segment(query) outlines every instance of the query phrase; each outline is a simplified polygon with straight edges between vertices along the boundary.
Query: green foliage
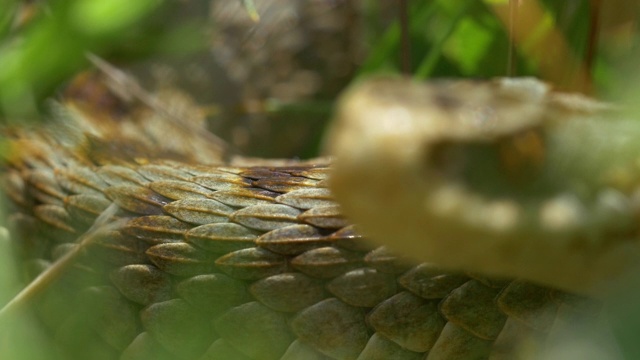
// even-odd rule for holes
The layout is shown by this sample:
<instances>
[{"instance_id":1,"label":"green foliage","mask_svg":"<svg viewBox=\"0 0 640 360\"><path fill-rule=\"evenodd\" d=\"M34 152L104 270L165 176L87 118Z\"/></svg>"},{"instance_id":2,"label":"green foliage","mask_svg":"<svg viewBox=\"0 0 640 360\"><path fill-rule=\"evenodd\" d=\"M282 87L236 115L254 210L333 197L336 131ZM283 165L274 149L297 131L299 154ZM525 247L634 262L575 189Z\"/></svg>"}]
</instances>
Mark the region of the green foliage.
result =
<instances>
[{"instance_id":1,"label":"green foliage","mask_svg":"<svg viewBox=\"0 0 640 360\"><path fill-rule=\"evenodd\" d=\"M198 22L173 23L167 20L176 4L165 4L160 0L143 0L132 2L120 0L61 0L43 4L30 4L13 1L3 7L7 12L0 17L0 91L0 114L10 115L4 119L27 118L35 115L43 99L49 96L64 81L88 65L86 54L92 53L122 60L170 52L186 53L203 47L204 42ZM34 13L33 18L26 20L19 20L26 14Z\"/></svg>"},{"instance_id":2,"label":"green foliage","mask_svg":"<svg viewBox=\"0 0 640 360\"><path fill-rule=\"evenodd\" d=\"M443 77L464 77L485 78L497 76L534 76L546 78L536 58L530 55L531 47L540 41L544 42L549 32L556 31L561 35L568 46L569 54L584 63L592 63L591 68L587 69L597 94L606 94L625 83L629 76L627 63L635 57L634 45L628 45L637 42L637 31L632 34L616 34L602 33L590 38L591 14L590 1L540 1L538 5L543 9L543 16L529 31L526 41L510 43L509 24L503 24L495 13L491 5L508 3L508 1L466 1L435 0L431 1L409 1L410 9L409 31L412 73L416 78ZM387 27L373 36L369 55L359 70L358 76L366 76L377 73L400 73L401 53L406 50L401 47L401 34L399 20L395 20ZM558 62L561 67L562 57L554 59L556 49L548 48L542 56ZM597 51L589 55L588 48L595 45ZM627 43L626 45L612 46L610 44Z\"/></svg>"},{"instance_id":3,"label":"green foliage","mask_svg":"<svg viewBox=\"0 0 640 360\"><path fill-rule=\"evenodd\" d=\"M141 0L133 3L122 0L60 0L47 3L1 0L0 5L5 11L0 14L0 113L9 118L34 116L40 103L64 81L88 65L85 54L89 52L122 61L171 53L183 56L205 48L206 42L202 21L197 19L182 19L174 15L181 5L157 0ZM475 1L455 0L409 1L408 49L402 48L402 33L399 19L382 21L385 11L394 8L384 2L366 0L363 7L369 46L368 55L357 71L357 78L377 73L398 73L402 56L410 58L411 72L416 78L449 77L539 76L545 78L536 59L527 53L532 43L543 40L548 31L558 31L565 39L573 56L586 62L590 45L598 45L597 39L590 38L589 31L591 11L589 1L538 1L545 13L524 43L510 42L509 24L504 24L496 15L493 7L507 1ZM589 60L593 67L589 70L597 89L611 90L621 86L628 77L627 68L620 70L620 65L634 56L630 52L606 45ZM260 21L255 1L242 0L242 5L254 21ZM25 21L25 14L35 14ZM548 57L555 56L550 48Z\"/></svg>"}]
</instances>

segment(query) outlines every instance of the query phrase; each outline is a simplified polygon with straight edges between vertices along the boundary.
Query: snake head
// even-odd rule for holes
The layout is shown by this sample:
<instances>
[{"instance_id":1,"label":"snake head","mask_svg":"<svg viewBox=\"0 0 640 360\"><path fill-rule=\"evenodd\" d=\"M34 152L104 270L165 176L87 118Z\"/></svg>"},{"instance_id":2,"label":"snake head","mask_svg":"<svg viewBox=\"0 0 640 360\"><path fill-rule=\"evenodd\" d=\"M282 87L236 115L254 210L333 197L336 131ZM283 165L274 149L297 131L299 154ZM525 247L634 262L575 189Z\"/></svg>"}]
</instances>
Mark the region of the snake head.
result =
<instances>
[{"instance_id":1,"label":"snake head","mask_svg":"<svg viewBox=\"0 0 640 360\"><path fill-rule=\"evenodd\" d=\"M518 277L572 291L593 292L607 279L627 271L639 256L635 222L639 206L638 180L640 173L638 162L640 127L638 123L621 115L614 107L579 95L553 92L550 86L533 78L499 79L488 81L438 81L426 84L400 78L378 78L355 85L342 96L326 144L328 152L336 158L329 183L345 214L370 238L406 255L452 269L498 276Z\"/></svg>"}]
</instances>

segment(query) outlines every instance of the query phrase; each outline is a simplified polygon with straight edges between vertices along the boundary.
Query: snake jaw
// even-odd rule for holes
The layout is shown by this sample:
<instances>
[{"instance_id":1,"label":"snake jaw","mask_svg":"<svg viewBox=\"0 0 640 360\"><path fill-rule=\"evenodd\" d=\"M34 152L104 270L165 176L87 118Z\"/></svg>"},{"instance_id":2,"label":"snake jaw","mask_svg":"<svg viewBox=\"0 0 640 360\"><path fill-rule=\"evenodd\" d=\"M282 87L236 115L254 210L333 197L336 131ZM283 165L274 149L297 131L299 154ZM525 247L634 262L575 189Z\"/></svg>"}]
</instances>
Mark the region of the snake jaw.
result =
<instances>
[{"instance_id":1,"label":"snake jaw","mask_svg":"<svg viewBox=\"0 0 640 360\"><path fill-rule=\"evenodd\" d=\"M611 230L617 220L607 217L606 224L593 225L602 209L600 195L608 190L591 171L570 167L584 159L584 144L572 144L565 148L565 139L582 126L581 117L587 118L603 109L600 103L582 97L551 93L547 85L533 79L506 79L489 82L451 82L424 84L398 79L375 79L352 88L342 98L327 143L328 152L336 158L330 180L331 188L346 215L374 240L406 255L453 269L500 276L519 277L572 291L589 292L603 281L620 272L632 262L637 251L620 254L618 245L626 246L629 227ZM574 183L585 184L590 195L582 196ZM586 130L598 136L599 130Z\"/></svg>"}]
</instances>

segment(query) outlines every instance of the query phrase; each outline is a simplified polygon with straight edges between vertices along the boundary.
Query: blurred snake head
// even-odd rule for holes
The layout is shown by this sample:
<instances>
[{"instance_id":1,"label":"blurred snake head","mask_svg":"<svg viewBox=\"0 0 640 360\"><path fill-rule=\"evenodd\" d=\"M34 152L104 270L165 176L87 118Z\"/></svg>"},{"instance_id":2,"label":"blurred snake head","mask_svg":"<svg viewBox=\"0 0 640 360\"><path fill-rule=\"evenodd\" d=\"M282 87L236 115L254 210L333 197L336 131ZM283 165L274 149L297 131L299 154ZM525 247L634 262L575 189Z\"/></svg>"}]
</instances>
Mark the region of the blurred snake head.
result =
<instances>
[{"instance_id":1,"label":"blurred snake head","mask_svg":"<svg viewBox=\"0 0 640 360\"><path fill-rule=\"evenodd\" d=\"M613 107L579 95L554 93L547 84L531 78L484 81L443 81L426 84L404 79L379 78L358 84L343 94L327 139L327 151L336 157L330 185L346 215L369 237L409 256L450 268L501 276L518 277L575 291L590 291L604 279L624 271L637 257L636 229L638 164L640 125L617 114Z\"/></svg>"}]
</instances>

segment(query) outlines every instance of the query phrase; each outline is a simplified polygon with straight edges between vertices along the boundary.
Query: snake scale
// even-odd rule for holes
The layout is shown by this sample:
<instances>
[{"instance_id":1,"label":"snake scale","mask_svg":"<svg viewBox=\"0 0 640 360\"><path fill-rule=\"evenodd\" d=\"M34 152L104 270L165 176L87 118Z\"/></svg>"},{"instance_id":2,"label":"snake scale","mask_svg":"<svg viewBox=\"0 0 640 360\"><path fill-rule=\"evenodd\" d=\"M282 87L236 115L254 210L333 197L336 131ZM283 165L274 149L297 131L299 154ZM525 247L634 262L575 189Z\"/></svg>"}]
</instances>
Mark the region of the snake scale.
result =
<instances>
[{"instance_id":1,"label":"snake scale","mask_svg":"<svg viewBox=\"0 0 640 360\"><path fill-rule=\"evenodd\" d=\"M89 116L83 105L69 101L54 106L55 121L46 130L11 130L3 185L13 207L9 219L22 268L33 278L69 253L77 253L67 271L28 303L51 335L62 358L105 359L509 359L543 354L579 324L602 321L600 302L571 292L588 293L602 279L592 274L623 272L627 257L618 255L615 267L605 261L590 273L581 267L594 253L635 243L629 239L635 227L621 215L633 214L625 200L631 198L635 173L615 146L608 147L618 160L602 160L597 173L560 141L577 131L572 113L588 119L610 108L582 97L551 93L545 85L532 79L485 82L444 82L425 85L401 79L379 79L360 84L343 96L327 146L337 159L323 158L306 162L235 159L223 165L218 148L200 140L193 128L182 130L152 110L136 114L142 121L107 113ZM584 250L586 260L565 261L565 270L541 271L572 249ZM528 257L504 244L519 237L529 242ZM602 129L595 124L580 135L583 142ZM565 193L578 182L582 183L579 195ZM632 136L623 123L612 123L626 134ZM550 249L547 263L536 256ZM506 276L520 262L526 268ZM619 137L619 147L629 147L629 141ZM587 234L581 220L594 224ZM558 163L569 158L566 173ZM174 137L183 141L159 141Z\"/></svg>"}]
</instances>

